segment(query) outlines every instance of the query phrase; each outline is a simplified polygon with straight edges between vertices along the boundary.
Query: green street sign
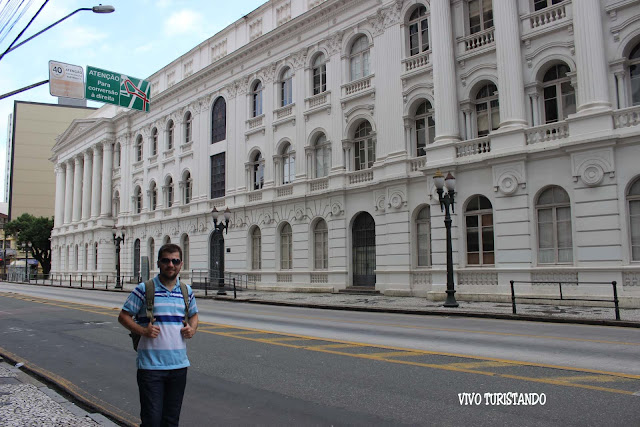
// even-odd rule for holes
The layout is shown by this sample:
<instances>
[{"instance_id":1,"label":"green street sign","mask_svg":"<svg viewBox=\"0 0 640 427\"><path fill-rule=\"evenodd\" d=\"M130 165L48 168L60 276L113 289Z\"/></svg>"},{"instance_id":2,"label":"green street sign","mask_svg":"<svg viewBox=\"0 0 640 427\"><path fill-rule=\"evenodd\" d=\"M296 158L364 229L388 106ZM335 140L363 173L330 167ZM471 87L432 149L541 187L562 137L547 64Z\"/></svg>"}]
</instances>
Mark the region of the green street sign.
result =
<instances>
[{"instance_id":1,"label":"green street sign","mask_svg":"<svg viewBox=\"0 0 640 427\"><path fill-rule=\"evenodd\" d=\"M149 82L144 80L121 74L89 66L87 66L87 74L85 92L85 99L92 100L113 104L132 109L148 112L150 104L150 90L151 86Z\"/></svg>"}]
</instances>

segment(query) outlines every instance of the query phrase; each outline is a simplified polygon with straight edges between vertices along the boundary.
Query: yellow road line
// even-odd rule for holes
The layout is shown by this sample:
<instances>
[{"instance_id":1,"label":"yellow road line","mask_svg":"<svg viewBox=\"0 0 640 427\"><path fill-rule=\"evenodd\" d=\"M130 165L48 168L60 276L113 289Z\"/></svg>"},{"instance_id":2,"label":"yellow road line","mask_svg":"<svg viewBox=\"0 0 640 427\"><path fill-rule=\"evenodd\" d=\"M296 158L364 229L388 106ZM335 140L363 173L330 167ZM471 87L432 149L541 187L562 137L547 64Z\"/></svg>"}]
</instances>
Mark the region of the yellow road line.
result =
<instances>
[{"instance_id":1,"label":"yellow road line","mask_svg":"<svg viewBox=\"0 0 640 427\"><path fill-rule=\"evenodd\" d=\"M309 349L327 349L336 348L334 349L341 348L349 348L362 347L362 345L346 344L329 344L327 345L309 346L305 346L302 348Z\"/></svg>"},{"instance_id":2,"label":"yellow road line","mask_svg":"<svg viewBox=\"0 0 640 427\"><path fill-rule=\"evenodd\" d=\"M468 369L482 368L495 367L515 366L519 366L522 364L515 362L517 363L511 363L491 361L485 362L479 362L457 363L451 363L442 366L447 366Z\"/></svg>"},{"instance_id":3,"label":"yellow road line","mask_svg":"<svg viewBox=\"0 0 640 427\"><path fill-rule=\"evenodd\" d=\"M546 379L557 381L574 383L575 382L612 382L629 381L633 381L630 379L611 376L605 375L585 375L583 376L571 376L551 377Z\"/></svg>"},{"instance_id":4,"label":"yellow road line","mask_svg":"<svg viewBox=\"0 0 640 427\"><path fill-rule=\"evenodd\" d=\"M297 341L306 340L295 337L281 337L279 338L273 338L265 339L261 339L261 342L267 342L265 343L274 342L295 341Z\"/></svg>"},{"instance_id":5,"label":"yellow road line","mask_svg":"<svg viewBox=\"0 0 640 427\"><path fill-rule=\"evenodd\" d=\"M367 355L373 357L377 357L382 359L392 357L405 357L424 356L424 353L418 352L412 351L414 352L406 351L400 351L398 352L391 352L369 353L360 353L357 355Z\"/></svg>"}]
</instances>

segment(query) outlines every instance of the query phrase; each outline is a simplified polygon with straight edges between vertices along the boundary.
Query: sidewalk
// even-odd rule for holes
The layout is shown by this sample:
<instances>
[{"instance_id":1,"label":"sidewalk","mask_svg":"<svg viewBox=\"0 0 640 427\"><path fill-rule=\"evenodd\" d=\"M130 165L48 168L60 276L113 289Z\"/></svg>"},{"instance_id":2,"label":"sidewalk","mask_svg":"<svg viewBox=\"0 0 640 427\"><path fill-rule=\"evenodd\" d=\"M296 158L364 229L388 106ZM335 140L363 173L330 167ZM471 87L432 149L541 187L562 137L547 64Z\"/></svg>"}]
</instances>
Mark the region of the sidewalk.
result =
<instances>
[{"instance_id":1,"label":"sidewalk","mask_svg":"<svg viewBox=\"0 0 640 427\"><path fill-rule=\"evenodd\" d=\"M101 414L94 413L90 414L31 376L10 364L0 357L0 425L20 427L28 425L33 426L78 426L82 427L117 426Z\"/></svg>"}]
</instances>

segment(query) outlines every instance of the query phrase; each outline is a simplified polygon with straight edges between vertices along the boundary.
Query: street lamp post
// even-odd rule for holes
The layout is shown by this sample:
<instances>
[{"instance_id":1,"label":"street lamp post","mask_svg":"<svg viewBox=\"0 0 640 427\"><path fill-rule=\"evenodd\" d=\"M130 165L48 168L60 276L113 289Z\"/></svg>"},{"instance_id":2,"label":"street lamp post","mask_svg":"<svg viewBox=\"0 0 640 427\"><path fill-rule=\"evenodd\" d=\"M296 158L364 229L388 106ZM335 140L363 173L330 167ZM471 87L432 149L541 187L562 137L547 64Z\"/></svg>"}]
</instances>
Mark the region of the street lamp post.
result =
<instances>
[{"instance_id":1,"label":"street lamp post","mask_svg":"<svg viewBox=\"0 0 640 427\"><path fill-rule=\"evenodd\" d=\"M115 224L113 227L113 234L114 242L116 253L116 276L117 274L115 288L118 289L122 289L121 277L120 276L121 272L120 259L120 245L124 242L125 238L125 234L123 230L115 227Z\"/></svg>"},{"instance_id":2,"label":"street lamp post","mask_svg":"<svg viewBox=\"0 0 640 427\"><path fill-rule=\"evenodd\" d=\"M438 169L433 178L437 191L441 208L445 213L446 242L447 258L447 279L446 300L443 307L458 307L459 305L455 298L453 271L452 241L451 232L452 221L450 212L454 212L455 178L449 171L446 179ZM447 192L445 195L443 189L446 185Z\"/></svg>"},{"instance_id":3,"label":"street lamp post","mask_svg":"<svg viewBox=\"0 0 640 427\"><path fill-rule=\"evenodd\" d=\"M228 234L228 226L231 215L229 208L227 207L223 214L224 218L224 222L218 223L218 219L220 212L214 207L211 213L213 217L214 227L214 234L219 233L222 235L223 231ZM220 270L219 259L215 261L218 268L218 276L219 274L218 283L219 287L217 295L226 295L224 288L224 272ZM219 258L222 258L225 255L221 252L225 249L222 247L218 249L220 250Z\"/></svg>"},{"instance_id":4,"label":"street lamp post","mask_svg":"<svg viewBox=\"0 0 640 427\"><path fill-rule=\"evenodd\" d=\"M26 277L27 283L30 283L30 275L28 262L29 258L29 250L31 250L32 246L32 242L28 241L30 242L23 242L23 249L25 253L25 267Z\"/></svg>"}]
</instances>

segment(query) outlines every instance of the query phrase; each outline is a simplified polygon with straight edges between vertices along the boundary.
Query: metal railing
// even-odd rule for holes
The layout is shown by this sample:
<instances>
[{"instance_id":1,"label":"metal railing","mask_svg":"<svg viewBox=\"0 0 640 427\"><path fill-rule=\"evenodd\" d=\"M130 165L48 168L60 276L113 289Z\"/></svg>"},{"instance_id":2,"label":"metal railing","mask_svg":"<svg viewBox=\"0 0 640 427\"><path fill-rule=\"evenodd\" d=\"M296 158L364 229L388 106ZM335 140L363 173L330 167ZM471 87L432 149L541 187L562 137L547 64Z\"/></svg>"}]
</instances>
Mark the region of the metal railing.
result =
<instances>
[{"instance_id":1,"label":"metal railing","mask_svg":"<svg viewBox=\"0 0 640 427\"><path fill-rule=\"evenodd\" d=\"M512 310L513 314L517 314L516 307L516 299L525 300L546 300L569 301L598 302L608 302L614 304L615 316L615 320L621 320L620 318L619 301L617 291L617 281L607 282L580 282L562 281L558 282L538 281L518 281L510 280L511 292ZM566 297L563 292L562 284L575 286L582 285L600 285L611 284L613 295L612 299L577 297ZM558 285L559 292L557 298L553 295L545 296L517 296L515 293L515 283L524 284L537 284Z\"/></svg>"},{"instance_id":2,"label":"metal railing","mask_svg":"<svg viewBox=\"0 0 640 427\"><path fill-rule=\"evenodd\" d=\"M220 293L229 290L256 289L256 281L246 273L221 272L213 269L191 269L191 285L193 289L204 289L206 297L209 291L217 291L219 295Z\"/></svg>"}]
</instances>

